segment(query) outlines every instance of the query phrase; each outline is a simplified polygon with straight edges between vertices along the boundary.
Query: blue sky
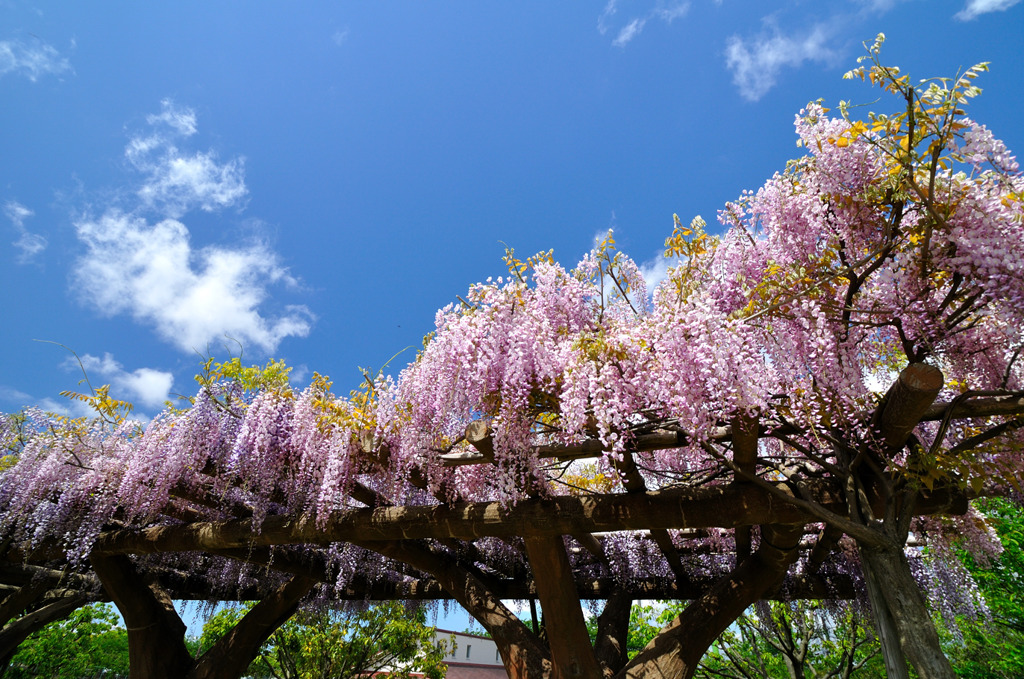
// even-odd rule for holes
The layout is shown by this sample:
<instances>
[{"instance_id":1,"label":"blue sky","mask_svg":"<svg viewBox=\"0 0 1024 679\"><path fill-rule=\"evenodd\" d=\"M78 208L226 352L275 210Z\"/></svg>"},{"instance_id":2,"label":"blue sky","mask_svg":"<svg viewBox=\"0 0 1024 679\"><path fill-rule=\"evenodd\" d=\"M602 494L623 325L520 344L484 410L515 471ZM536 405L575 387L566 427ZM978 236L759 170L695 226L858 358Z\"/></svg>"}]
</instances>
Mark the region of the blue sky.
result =
<instances>
[{"instance_id":1,"label":"blue sky","mask_svg":"<svg viewBox=\"0 0 1024 679\"><path fill-rule=\"evenodd\" d=\"M343 391L359 383L358 366L376 368L432 330L434 312L478 280L503 274L503 241L524 255L551 248L564 264L574 265L599 233L614 227L620 248L652 267L676 213L713 219L724 202L761 183L796 153L793 117L808 100L874 102L880 95L864 85L840 79L879 30L888 35L883 58L917 77L948 75L982 60L993 62L970 112L1016 150L1023 148L1024 3L1019 0L904 0L612 2L138 3L31 3L0 1L0 286L5 293L0 338L0 412L34 403L65 410L58 391L77 388L81 374L60 343L79 353L94 384L112 383L115 393L151 415L170 393L192 393L199 352L223 357L243 346L245 359L285 358L303 384L313 370L329 374ZM412 350L395 359L394 371L414 356ZM892 109L897 103L887 99L871 108Z\"/></svg>"},{"instance_id":2,"label":"blue sky","mask_svg":"<svg viewBox=\"0 0 1024 679\"><path fill-rule=\"evenodd\" d=\"M880 30L889 36L882 57L916 77L949 76L982 60L993 62L970 112L1018 152L1023 146L1024 3L1019 0L732 0L571 2L177 3L31 3L0 0L0 289L4 291L0 343L0 413L34 403L64 411L58 391L80 388L81 371L58 342L79 353L94 384L112 383L114 393L151 415L171 393L193 393L199 352L225 357L242 345L246 359L285 358L302 384L314 370L331 375L343 391L360 382L359 366L376 368L432 330L434 312L476 281L503 274L503 242L525 255L550 248L571 267L603 231L614 227L620 248L653 268L677 212L684 220L701 213L711 225L724 202L760 185L796 153L793 117L808 100L874 102L878 92L840 78ZM462 630L468 621L458 614L441 617L440 625ZM391 364L395 371L415 354L409 350ZM870 108L887 111L897 104L887 99Z\"/></svg>"}]
</instances>

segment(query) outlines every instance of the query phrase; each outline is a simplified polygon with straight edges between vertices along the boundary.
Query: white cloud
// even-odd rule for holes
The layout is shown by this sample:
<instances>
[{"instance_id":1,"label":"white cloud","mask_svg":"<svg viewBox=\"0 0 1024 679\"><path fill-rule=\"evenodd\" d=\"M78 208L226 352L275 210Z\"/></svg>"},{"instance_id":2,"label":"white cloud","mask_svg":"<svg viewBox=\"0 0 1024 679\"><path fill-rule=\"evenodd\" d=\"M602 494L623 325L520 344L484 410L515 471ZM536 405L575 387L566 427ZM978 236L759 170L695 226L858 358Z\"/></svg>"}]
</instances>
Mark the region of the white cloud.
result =
<instances>
[{"instance_id":1,"label":"white cloud","mask_svg":"<svg viewBox=\"0 0 1024 679\"><path fill-rule=\"evenodd\" d=\"M66 72L74 72L69 61L50 45L40 42L29 45L19 41L6 40L0 42L0 76L12 73L20 74L34 82L44 75L50 74L57 75Z\"/></svg>"},{"instance_id":2,"label":"white cloud","mask_svg":"<svg viewBox=\"0 0 1024 679\"><path fill-rule=\"evenodd\" d=\"M347 40L350 32L348 27L344 27L346 28L337 30L332 34L331 38L335 45L341 47Z\"/></svg>"},{"instance_id":3,"label":"white cloud","mask_svg":"<svg viewBox=\"0 0 1024 679\"><path fill-rule=\"evenodd\" d=\"M644 279L648 294L652 294L659 284L667 278L668 268L675 266L680 262L674 259L670 259L660 255L639 265L640 271Z\"/></svg>"},{"instance_id":4,"label":"white cloud","mask_svg":"<svg viewBox=\"0 0 1024 679\"><path fill-rule=\"evenodd\" d=\"M612 44L617 47L623 47L636 37L641 33L646 23L646 19L640 18L635 18L628 24L621 29Z\"/></svg>"},{"instance_id":5,"label":"white cloud","mask_svg":"<svg viewBox=\"0 0 1024 679\"><path fill-rule=\"evenodd\" d=\"M32 259L35 255L42 251L47 247L48 243L45 237L24 230L18 240L13 242L14 246L18 248L22 251L18 258L19 263L26 263Z\"/></svg>"},{"instance_id":6,"label":"white cloud","mask_svg":"<svg viewBox=\"0 0 1024 679\"><path fill-rule=\"evenodd\" d=\"M311 371L305 363L289 367L293 368L289 374L289 383L294 387L298 387L307 386L310 382Z\"/></svg>"},{"instance_id":7,"label":"white cloud","mask_svg":"<svg viewBox=\"0 0 1024 679\"><path fill-rule=\"evenodd\" d=\"M617 47L624 47L642 32L649 20L657 19L667 24L685 16L690 8L690 1L667 4L660 2L653 8L642 14L635 16L619 29L611 44ZM609 0L598 20L598 32L604 36L610 29L610 20L618 12L617 0Z\"/></svg>"},{"instance_id":8,"label":"white cloud","mask_svg":"<svg viewBox=\"0 0 1024 679\"><path fill-rule=\"evenodd\" d=\"M97 413L88 405L80 401L70 400L64 400L58 401L52 398L39 399L17 389L4 385L0 385L0 403L5 404L4 409L0 409L0 415L4 412L17 412L28 406L36 406L44 411L63 414L73 417L93 417Z\"/></svg>"},{"instance_id":9,"label":"white cloud","mask_svg":"<svg viewBox=\"0 0 1024 679\"><path fill-rule=\"evenodd\" d=\"M177 155L177 149L171 147L169 152L157 165L149 167L150 177L138 192L140 199L148 206L161 206L166 214L177 217L196 205L207 212L233 205L248 193L242 177L242 160L233 160L219 166L212 154L197 153L191 156Z\"/></svg>"},{"instance_id":10,"label":"white cloud","mask_svg":"<svg viewBox=\"0 0 1024 679\"><path fill-rule=\"evenodd\" d=\"M197 118L194 111L189 108L178 108L171 99L165 99L161 101L162 113L147 115L146 120L151 126L168 125L178 134L185 137L191 136L197 132Z\"/></svg>"},{"instance_id":11,"label":"white cloud","mask_svg":"<svg viewBox=\"0 0 1024 679\"><path fill-rule=\"evenodd\" d=\"M46 412L66 415L70 417L77 417L92 418L97 415L96 411L86 403L76 400L71 399L58 401L52 398L47 397L37 401L35 405Z\"/></svg>"},{"instance_id":12,"label":"white cloud","mask_svg":"<svg viewBox=\"0 0 1024 679\"><path fill-rule=\"evenodd\" d=\"M147 116L147 122L154 128L151 134L132 136L125 150L125 155L130 164L146 176L137 194L144 207L155 209L165 216L178 217L197 207L205 211L213 211L239 204L248 193L244 179L244 158L236 158L220 164L214 152L183 152L175 144L175 139L191 137L197 130L196 114L191 109L177 107L171 100L163 100L161 114Z\"/></svg>"},{"instance_id":13,"label":"white cloud","mask_svg":"<svg viewBox=\"0 0 1024 679\"><path fill-rule=\"evenodd\" d=\"M102 207L73 221L77 236L87 249L76 263L71 278L80 298L106 315L126 314L154 329L160 337L185 351L205 351L210 345L223 343L228 337L263 352L272 353L284 338L308 336L314 317L305 306L287 306L272 312L267 310L270 287L275 284L298 285L266 243L253 242L232 246L193 247L189 231L179 218L195 208L210 211L240 205L247 194L241 157L220 163L213 152L182 151L178 146L198 133L197 116L193 110L164 99L160 112L146 117L147 131L130 136L124 152L128 164L143 175L128 205ZM123 385L143 393L158 392L159 375L137 371L133 379L122 378Z\"/></svg>"},{"instance_id":14,"label":"white cloud","mask_svg":"<svg viewBox=\"0 0 1024 679\"><path fill-rule=\"evenodd\" d=\"M652 15L670 24L676 19L685 17L690 8L690 2L682 2L677 5L657 8L652 11Z\"/></svg>"},{"instance_id":15,"label":"white cloud","mask_svg":"<svg viewBox=\"0 0 1024 679\"><path fill-rule=\"evenodd\" d=\"M32 400L31 396L12 387L0 385L0 402L14 404L15 407L19 408L29 404Z\"/></svg>"},{"instance_id":16,"label":"white cloud","mask_svg":"<svg viewBox=\"0 0 1024 679\"><path fill-rule=\"evenodd\" d=\"M998 11L1004 11L1018 4L1021 0L968 0L963 10L956 14L954 18L964 21L972 20L983 14Z\"/></svg>"},{"instance_id":17,"label":"white cloud","mask_svg":"<svg viewBox=\"0 0 1024 679\"><path fill-rule=\"evenodd\" d=\"M16 227L23 227L23 223L26 218L34 215L33 211L15 201L8 201L5 206L4 210L7 217L14 223Z\"/></svg>"},{"instance_id":18,"label":"white cloud","mask_svg":"<svg viewBox=\"0 0 1024 679\"><path fill-rule=\"evenodd\" d=\"M274 351L282 339L291 336L305 337L310 330L313 316L305 306L287 307L281 315L269 318L261 314L260 308L267 298L267 287L273 283L296 284L273 252L261 243L235 248L210 247L194 250L189 241L189 232L181 222L169 218L152 225L139 217L111 210L98 219L81 219L74 224L79 238L89 250L78 262L73 278L84 299L107 314L129 313L138 320L153 325L162 337L185 351L203 350L212 342L224 341L226 335L269 353Z\"/></svg>"},{"instance_id":19,"label":"white cloud","mask_svg":"<svg viewBox=\"0 0 1024 679\"><path fill-rule=\"evenodd\" d=\"M33 211L15 201L8 201L3 208L5 214L19 234L19 239L12 244L21 251L18 257L19 263L25 263L29 261L36 255L44 250L48 244L46 238L41 235L30 232L24 227L24 221L34 215Z\"/></svg>"},{"instance_id":20,"label":"white cloud","mask_svg":"<svg viewBox=\"0 0 1024 679\"><path fill-rule=\"evenodd\" d=\"M749 41L734 35L728 39L726 49L726 65L733 73L733 79L743 97L756 102L776 84L780 71L785 67L798 67L806 61L832 61L837 55L826 46L830 38L823 26L817 26L803 38L796 39L784 36L775 31L771 37L762 37Z\"/></svg>"},{"instance_id":21,"label":"white cloud","mask_svg":"<svg viewBox=\"0 0 1024 679\"><path fill-rule=\"evenodd\" d=\"M601 35L605 35L609 29L607 21L617 12L617 0L609 0L598 20L598 31Z\"/></svg>"},{"instance_id":22,"label":"white cloud","mask_svg":"<svg viewBox=\"0 0 1024 679\"><path fill-rule=\"evenodd\" d=\"M112 396L117 399L126 400L134 404L159 409L170 396L173 380L171 373L148 368L141 368L131 372L125 370L109 352L101 358L86 354L77 359L72 357L63 363L65 367L80 374L83 367L92 385L108 384L112 386ZM76 399L58 400L49 397L38 399L29 394L9 386L0 384L0 403L6 404L11 413L32 404L48 412L63 413L76 417L94 417L97 413L87 404ZM88 386L82 385L73 391L88 392Z\"/></svg>"},{"instance_id":23,"label":"white cloud","mask_svg":"<svg viewBox=\"0 0 1024 679\"><path fill-rule=\"evenodd\" d=\"M109 383L113 388L112 397L159 409L169 397L173 382L173 374L149 368L141 368L131 372L126 371L113 357L109 352L100 358L87 354L80 357L82 367L95 386L97 377L105 383ZM67 364L77 366L77 362L70 358Z\"/></svg>"}]
</instances>

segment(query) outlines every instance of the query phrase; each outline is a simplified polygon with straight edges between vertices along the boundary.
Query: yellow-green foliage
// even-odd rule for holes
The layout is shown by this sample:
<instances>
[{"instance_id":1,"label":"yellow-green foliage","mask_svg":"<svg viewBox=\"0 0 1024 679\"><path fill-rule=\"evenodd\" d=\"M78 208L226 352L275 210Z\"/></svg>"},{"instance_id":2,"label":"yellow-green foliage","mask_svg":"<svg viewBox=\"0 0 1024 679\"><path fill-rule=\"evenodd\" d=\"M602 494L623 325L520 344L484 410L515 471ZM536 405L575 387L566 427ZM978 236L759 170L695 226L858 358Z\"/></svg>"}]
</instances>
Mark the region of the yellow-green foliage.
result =
<instances>
[{"instance_id":1,"label":"yellow-green foliage","mask_svg":"<svg viewBox=\"0 0 1024 679\"><path fill-rule=\"evenodd\" d=\"M202 372L194 377L201 386L208 386L219 381L234 381L247 391L275 391L285 395L291 395L289 376L292 369L282 360L270 359L265 366L254 365L244 366L238 356L223 362L216 362L211 356L202 363Z\"/></svg>"}]
</instances>

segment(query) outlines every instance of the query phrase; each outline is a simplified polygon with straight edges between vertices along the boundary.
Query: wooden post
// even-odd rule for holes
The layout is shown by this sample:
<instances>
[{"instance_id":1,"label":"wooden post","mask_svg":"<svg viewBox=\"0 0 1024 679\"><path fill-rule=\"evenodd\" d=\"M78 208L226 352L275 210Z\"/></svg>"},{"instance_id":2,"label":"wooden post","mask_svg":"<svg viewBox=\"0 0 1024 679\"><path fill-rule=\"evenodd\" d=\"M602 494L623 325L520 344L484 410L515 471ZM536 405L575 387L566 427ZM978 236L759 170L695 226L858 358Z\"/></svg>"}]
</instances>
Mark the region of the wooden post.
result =
<instances>
[{"instance_id":1,"label":"wooden post","mask_svg":"<svg viewBox=\"0 0 1024 679\"><path fill-rule=\"evenodd\" d=\"M595 657L580 605L571 568L562 536L536 538L525 538L526 549L541 603L553 665L553 675L555 679L597 679L603 676Z\"/></svg>"},{"instance_id":2,"label":"wooden post","mask_svg":"<svg viewBox=\"0 0 1024 679\"><path fill-rule=\"evenodd\" d=\"M758 418L745 415L737 415L732 422L733 461L744 474L754 475L756 471L756 466L759 430ZM736 562L737 566L751 554L751 525L737 526L734 532L736 547ZM734 482L742 484L751 482L741 476L737 476Z\"/></svg>"}]
</instances>

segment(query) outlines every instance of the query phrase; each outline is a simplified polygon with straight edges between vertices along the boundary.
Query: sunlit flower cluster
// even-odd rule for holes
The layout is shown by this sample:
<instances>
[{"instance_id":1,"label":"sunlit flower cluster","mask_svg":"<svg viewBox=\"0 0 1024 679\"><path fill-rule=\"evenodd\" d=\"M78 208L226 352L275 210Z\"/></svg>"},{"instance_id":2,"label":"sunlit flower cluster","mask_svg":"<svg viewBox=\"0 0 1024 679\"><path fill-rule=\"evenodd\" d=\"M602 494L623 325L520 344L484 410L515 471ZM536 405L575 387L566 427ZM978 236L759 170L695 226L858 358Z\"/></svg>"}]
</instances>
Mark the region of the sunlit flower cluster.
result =
<instances>
[{"instance_id":1,"label":"sunlit flower cluster","mask_svg":"<svg viewBox=\"0 0 1024 679\"><path fill-rule=\"evenodd\" d=\"M205 383L188 409L166 411L148 423L68 420L29 409L18 431L11 418L0 419L0 449L17 449L17 464L0 477L0 531L34 545L56 542L75 562L86 559L94 539L108 526L144 527L196 518L253 517L257 526L270 514L306 514L323 524L337 511L359 505L350 494L356 483L388 502L414 504L462 500L514 503L527 497L568 492L551 479L554 464L537 449L598 439L607 453L598 468L616 477L615 465L644 432L665 431L683 434L685 446L636 454L641 477L651 490L679 483L721 465L710 442L738 417L759 417L766 427L791 427L792 440L764 442L762 452L779 464L798 463L826 477L822 458L835 459L819 433L867 445L872 441L868 417L895 373L909 362L930 361L945 371L948 397L967 391L1024 388L1024 237L1023 180L1013 156L987 129L966 118L948 142L953 167L922 176L883 128L867 130L812 103L796 117L796 133L808 153L755 192L746 192L719 215L726 232L717 238L681 228L677 247L688 252L649 295L637 264L611 247L598 247L571 270L543 258L510 269L510 276L473 285L464 299L437 312L435 332L416 360L395 377L379 375L358 401L334 397L321 381L299 393L279 388L253 392L230 380ZM603 539L611 575L668 574L666 561L643 535L623 534ZM340 547L330 552L339 588L360 573L402 577L365 551ZM489 425L494 463L452 468L441 457L452 452L475 453L465 436L467 426L481 419ZM690 565L711 572L723 569L731 538L712 530ZM982 453L991 468L1012 469L1020 446L988 447ZM483 541L493 558L513 564L520 556L503 541ZM946 449L971 435L970 423L945 428ZM917 431L925 441L939 429L927 424ZM714 484L727 476L706 474L701 482Z\"/></svg>"}]
</instances>

